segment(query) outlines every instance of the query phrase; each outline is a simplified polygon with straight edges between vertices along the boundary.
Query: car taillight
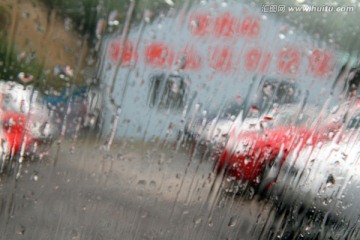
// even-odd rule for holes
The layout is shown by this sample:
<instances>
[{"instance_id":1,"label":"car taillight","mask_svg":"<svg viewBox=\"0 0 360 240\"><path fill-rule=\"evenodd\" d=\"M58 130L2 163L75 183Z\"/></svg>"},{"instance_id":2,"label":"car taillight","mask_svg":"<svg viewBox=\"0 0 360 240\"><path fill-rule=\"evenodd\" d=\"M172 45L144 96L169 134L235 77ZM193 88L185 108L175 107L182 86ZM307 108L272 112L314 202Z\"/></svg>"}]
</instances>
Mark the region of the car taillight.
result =
<instances>
[{"instance_id":1,"label":"car taillight","mask_svg":"<svg viewBox=\"0 0 360 240\"><path fill-rule=\"evenodd\" d=\"M3 130L4 138L7 142L8 150L14 153L16 153L21 149L21 145L24 144L28 144L32 141L32 137L31 136L26 130L26 115L10 112L4 112L1 117L1 121L3 125Z\"/></svg>"}]
</instances>

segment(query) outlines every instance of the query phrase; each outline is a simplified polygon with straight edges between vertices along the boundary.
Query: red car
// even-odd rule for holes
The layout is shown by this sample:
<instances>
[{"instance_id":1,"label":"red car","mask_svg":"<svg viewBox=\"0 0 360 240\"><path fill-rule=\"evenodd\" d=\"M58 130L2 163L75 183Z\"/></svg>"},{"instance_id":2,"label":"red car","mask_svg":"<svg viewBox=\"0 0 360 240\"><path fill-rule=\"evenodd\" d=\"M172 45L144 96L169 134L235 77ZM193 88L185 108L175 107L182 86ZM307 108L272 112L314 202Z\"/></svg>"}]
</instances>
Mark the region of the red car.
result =
<instances>
[{"instance_id":1,"label":"red car","mask_svg":"<svg viewBox=\"0 0 360 240\"><path fill-rule=\"evenodd\" d=\"M3 153L11 153L15 154L19 152L21 148L22 142L26 145L33 141L34 137L27 131L25 127L26 123L26 116L15 112L2 112L1 114L0 121L3 125L1 132L2 144L2 149Z\"/></svg>"},{"instance_id":2,"label":"red car","mask_svg":"<svg viewBox=\"0 0 360 240\"><path fill-rule=\"evenodd\" d=\"M219 126L226 131L230 129L227 139L216 143L218 151L214 169L221 183L222 189L233 196L238 195L252 197L256 193L262 200L263 196L275 206L279 215L284 211L295 218L303 219L306 213L307 221L314 221L316 215L327 224L334 224L338 226L350 226L357 227L360 214L360 203L358 199L360 192L360 100L344 104L329 111L328 108L310 110L306 108L300 111L299 106L284 105L277 113L260 118L255 127L252 119L237 122L229 121L227 128L223 121ZM227 135L221 134L221 129L213 130L218 135ZM252 122L251 127L246 122ZM295 231L297 227L293 226Z\"/></svg>"},{"instance_id":3,"label":"red car","mask_svg":"<svg viewBox=\"0 0 360 240\"><path fill-rule=\"evenodd\" d=\"M279 164L278 171L291 154L297 154L307 147L314 147L319 144L329 143L335 140L340 141L344 136L338 134L343 126L343 120L347 115L350 120L360 112L360 103L359 101L353 105L349 111L345 108L338 110L338 112L327 116L319 117L316 111L293 111L298 106L284 106L276 111L270 116L263 116L258 122L259 127L254 127L255 130L248 128L238 127L231 121L232 127L226 127L230 129L225 146L216 163L216 172L219 174L224 171L226 176L230 177L235 180L246 182L253 186L257 186L263 183L265 169L276 161ZM277 179L274 176L273 181L268 182L269 185Z\"/></svg>"}]
</instances>

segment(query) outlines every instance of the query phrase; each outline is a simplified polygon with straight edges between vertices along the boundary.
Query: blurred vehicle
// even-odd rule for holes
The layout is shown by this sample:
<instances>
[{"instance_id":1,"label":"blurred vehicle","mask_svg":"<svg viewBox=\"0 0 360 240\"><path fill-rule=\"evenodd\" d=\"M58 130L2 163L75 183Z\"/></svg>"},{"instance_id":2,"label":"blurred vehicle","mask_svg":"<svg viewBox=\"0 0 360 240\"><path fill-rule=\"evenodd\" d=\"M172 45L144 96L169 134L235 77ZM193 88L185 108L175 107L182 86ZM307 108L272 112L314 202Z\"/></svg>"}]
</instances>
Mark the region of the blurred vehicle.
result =
<instances>
[{"instance_id":1,"label":"blurred vehicle","mask_svg":"<svg viewBox=\"0 0 360 240\"><path fill-rule=\"evenodd\" d=\"M43 93L35 89L33 85L25 85L11 81L0 81L0 121L2 128L0 129L1 143L0 150L1 164L1 169L7 166L7 162L16 156L26 157L29 156L37 156L46 151L54 140L58 138L61 134L72 133L77 133L79 129L86 128L96 128L100 109L99 105L101 100L100 93L96 88L78 88L72 95L64 91L60 93L51 95Z\"/></svg>"},{"instance_id":2,"label":"blurred vehicle","mask_svg":"<svg viewBox=\"0 0 360 240\"><path fill-rule=\"evenodd\" d=\"M16 82L8 81L0 81L0 122L2 127L0 128L1 142L1 164L1 172L8 161L15 156L19 155L22 157L30 156L34 154L38 154L47 149L47 148L58 134L58 130L54 120L49 114L48 110L39 91L35 90L32 85L25 86Z\"/></svg>"},{"instance_id":3,"label":"blurred vehicle","mask_svg":"<svg viewBox=\"0 0 360 240\"><path fill-rule=\"evenodd\" d=\"M258 192L286 205L293 206L297 203L310 209L313 208L337 217L342 217L349 221L353 221L359 217L359 202L356 197L360 194L359 188L360 180L358 173L360 167L359 158L360 141L359 137L360 115L360 100L350 103L346 103L329 111L310 107L301 109L298 105L285 105L275 109L271 114L260 117L257 122L253 119L237 122L227 123L228 127L224 127L225 122L219 122L221 130L228 130L228 136L219 147L220 152L214 168L218 175L224 176L226 186L231 193L236 194L240 185L254 188ZM252 120L253 125L249 124Z\"/></svg>"},{"instance_id":4,"label":"blurred vehicle","mask_svg":"<svg viewBox=\"0 0 360 240\"><path fill-rule=\"evenodd\" d=\"M281 156L281 164L283 163L294 147L298 147L302 148L311 138L311 143L326 140L328 140L326 136L318 130L314 132L309 126L316 120L312 117L313 111L303 111L299 109L298 105L285 105L278 108L274 109L272 113L256 117L251 117L242 121L236 121L227 123L224 121L220 121L220 130L216 124L212 127L223 132L227 131L227 137L223 143L225 147L218 164L218 171L225 167L228 174L238 179L249 181L255 185L260 182L260 177L265 165L270 164L279 156Z\"/></svg>"}]
</instances>

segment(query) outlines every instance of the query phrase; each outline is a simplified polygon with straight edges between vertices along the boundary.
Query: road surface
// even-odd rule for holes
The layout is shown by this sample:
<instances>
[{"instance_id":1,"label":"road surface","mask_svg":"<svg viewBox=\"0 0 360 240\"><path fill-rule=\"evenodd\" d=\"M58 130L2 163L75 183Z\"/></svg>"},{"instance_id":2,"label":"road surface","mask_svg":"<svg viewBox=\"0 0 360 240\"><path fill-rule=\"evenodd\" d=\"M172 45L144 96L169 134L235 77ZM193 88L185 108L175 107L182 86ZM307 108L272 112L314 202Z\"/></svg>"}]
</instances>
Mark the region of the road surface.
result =
<instances>
[{"instance_id":1,"label":"road surface","mask_svg":"<svg viewBox=\"0 0 360 240\"><path fill-rule=\"evenodd\" d=\"M219 187L219 181L214 181L211 158L202 156L200 152L191 154L189 148L179 147L161 142L144 143L140 141L126 140L113 144L108 150L101 141L86 137L78 140L66 140L54 144L48 154L41 159L24 162L18 179L15 173L1 176L0 189L0 238L9 240L14 239L60 240L69 239L79 240L144 239L240 239L246 240L266 238L273 221L274 212L269 203L228 195Z\"/></svg>"}]
</instances>

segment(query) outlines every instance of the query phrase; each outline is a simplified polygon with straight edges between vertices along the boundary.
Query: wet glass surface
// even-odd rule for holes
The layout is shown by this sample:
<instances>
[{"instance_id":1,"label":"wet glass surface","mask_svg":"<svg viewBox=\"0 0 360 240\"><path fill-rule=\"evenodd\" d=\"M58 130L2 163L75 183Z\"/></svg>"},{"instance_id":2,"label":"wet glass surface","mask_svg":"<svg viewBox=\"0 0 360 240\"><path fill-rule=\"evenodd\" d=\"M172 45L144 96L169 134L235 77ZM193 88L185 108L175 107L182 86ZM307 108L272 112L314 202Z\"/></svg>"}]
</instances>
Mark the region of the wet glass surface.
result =
<instances>
[{"instance_id":1,"label":"wet glass surface","mask_svg":"<svg viewBox=\"0 0 360 240\"><path fill-rule=\"evenodd\" d=\"M359 5L356 1L328 1L310 2L301 0L288 2L201 0L162 1L130 0L106 0L56 1L50 0L16 1L0 0L0 169L0 239L359 239L360 194L359 161L359 115L360 111L359 80Z\"/></svg>"}]
</instances>

